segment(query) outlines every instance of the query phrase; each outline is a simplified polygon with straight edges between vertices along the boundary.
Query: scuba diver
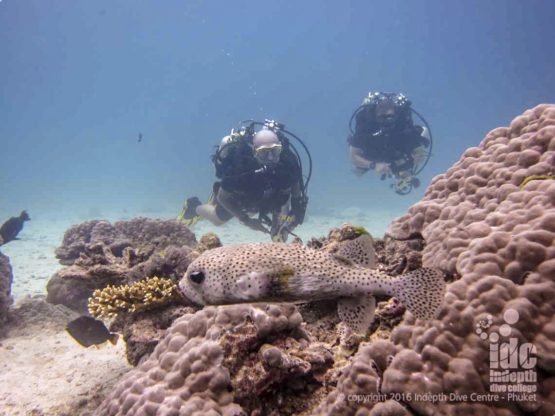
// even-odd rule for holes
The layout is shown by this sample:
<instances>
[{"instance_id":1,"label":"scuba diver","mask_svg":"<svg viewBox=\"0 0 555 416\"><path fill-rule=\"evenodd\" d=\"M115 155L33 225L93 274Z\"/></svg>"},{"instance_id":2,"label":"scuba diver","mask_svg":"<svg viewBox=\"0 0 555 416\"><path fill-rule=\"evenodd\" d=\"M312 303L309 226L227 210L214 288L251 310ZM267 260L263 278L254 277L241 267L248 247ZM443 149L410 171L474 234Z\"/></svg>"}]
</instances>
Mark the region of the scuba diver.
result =
<instances>
[{"instance_id":1,"label":"scuba diver","mask_svg":"<svg viewBox=\"0 0 555 416\"><path fill-rule=\"evenodd\" d=\"M363 102L352 115L349 123L350 133L348 140L353 168L356 174L360 176L369 170L375 170L382 180L393 177L394 182L391 186L399 195L405 195L421 184L417 176L427 164L431 154L432 140L430 128L424 118L411 107L411 103L403 94L395 93L370 92ZM412 118L413 113L418 116L426 127L415 125ZM354 119L356 122L354 131L352 125Z\"/></svg>"},{"instance_id":2,"label":"scuba diver","mask_svg":"<svg viewBox=\"0 0 555 416\"><path fill-rule=\"evenodd\" d=\"M295 227L303 223L308 200L307 189L311 174L312 166L310 154L302 141L296 136L285 129L283 124L267 119L264 123L248 120L232 131L230 135L224 137L212 158L218 180L214 183L212 196L207 204L202 204L197 197L188 198L180 219L187 224L192 224L200 218L206 219L215 225L220 225L235 217L251 229L270 234L273 241L284 242ZM294 138L303 146L309 161L309 172L305 182L303 175L301 157L289 138Z\"/></svg>"}]
</instances>

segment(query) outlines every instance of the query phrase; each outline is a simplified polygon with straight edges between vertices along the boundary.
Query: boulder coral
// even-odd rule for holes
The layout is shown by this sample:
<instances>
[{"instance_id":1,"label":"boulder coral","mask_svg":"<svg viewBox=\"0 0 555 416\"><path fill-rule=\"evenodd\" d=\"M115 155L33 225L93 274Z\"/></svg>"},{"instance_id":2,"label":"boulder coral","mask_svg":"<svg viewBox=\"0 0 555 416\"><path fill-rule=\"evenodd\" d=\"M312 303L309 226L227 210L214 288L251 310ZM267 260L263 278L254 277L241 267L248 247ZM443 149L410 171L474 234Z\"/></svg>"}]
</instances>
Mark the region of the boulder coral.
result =
<instances>
[{"instance_id":1,"label":"boulder coral","mask_svg":"<svg viewBox=\"0 0 555 416\"><path fill-rule=\"evenodd\" d=\"M176 320L150 356L122 379L95 413L104 416L134 414L181 415L185 416L268 414L281 401L280 406L288 406L283 401L294 401L295 408L299 408L303 400L302 393L319 384L315 381L332 363L331 353L319 343L309 343L307 335L301 328L302 317L293 305L270 304L262 306L240 305L208 307L194 314L187 314Z\"/></svg>"},{"instance_id":2,"label":"boulder coral","mask_svg":"<svg viewBox=\"0 0 555 416\"><path fill-rule=\"evenodd\" d=\"M99 243L107 247L114 256L121 257L125 248L132 247L141 255L150 256L155 250L159 250L171 245L178 246L186 245L191 246L197 243L194 235L186 225L174 220L151 219L142 217L129 220L118 221L113 224L104 220L94 220L75 225L65 232L61 246L56 251L56 255L62 265L71 265L92 247Z\"/></svg>"},{"instance_id":3,"label":"boulder coral","mask_svg":"<svg viewBox=\"0 0 555 416\"><path fill-rule=\"evenodd\" d=\"M417 393L456 393L453 399L437 402L412 400L406 404L419 414L460 414L462 408L475 414L516 415L532 412L543 415L555 414L553 387L555 374L555 182L552 178L555 167L555 105L539 105L513 120L509 127L496 129L487 134L479 146L465 151L460 160L444 174L437 176L428 188L422 201L410 208L408 214L392 222L388 232L392 237L401 238L421 234L427 243L421 254L424 267L439 267L458 277L457 281L448 287L444 307L436 321L426 325L408 315L392 334L391 340L399 349L385 373L381 389L388 394L408 392ZM495 378L496 359L514 372L522 374L529 368L530 381L517 383ZM518 387L517 394L500 393L498 402L485 395L509 385ZM529 348L514 366L514 346ZM472 393L484 395L475 400L469 399ZM539 180L525 180L532 176L540 176ZM503 352L503 346L510 346L511 350Z\"/></svg>"}]
</instances>

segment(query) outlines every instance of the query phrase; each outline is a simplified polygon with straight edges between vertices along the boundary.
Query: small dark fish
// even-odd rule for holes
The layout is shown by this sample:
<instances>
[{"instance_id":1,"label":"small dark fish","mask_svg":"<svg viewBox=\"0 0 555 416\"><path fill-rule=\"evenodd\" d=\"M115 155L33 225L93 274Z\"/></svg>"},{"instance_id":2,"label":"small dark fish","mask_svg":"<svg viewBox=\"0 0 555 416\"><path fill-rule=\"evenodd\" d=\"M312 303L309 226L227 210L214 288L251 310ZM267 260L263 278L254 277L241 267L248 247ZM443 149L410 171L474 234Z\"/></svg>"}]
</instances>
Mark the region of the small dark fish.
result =
<instances>
[{"instance_id":1,"label":"small dark fish","mask_svg":"<svg viewBox=\"0 0 555 416\"><path fill-rule=\"evenodd\" d=\"M66 324L66 329L71 336L81 345L85 347L89 347L92 345L99 345L109 341L114 345L116 344L119 337L119 334L111 333L102 321L93 318L88 316L82 316Z\"/></svg>"},{"instance_id":2,"label":"small dark fish","mask_svg":"<svg viewBox=\"0 0 555 416\"><path fill-rule=\"evenodd\" d=\"M0 245L5 244L16 239L19 232L22 230L24 222L31 220L28 214L24 209L18 217L12 217L5 222L0 228Z\"/></svg>"},{"instance_id":3,"label":"small dark fish","mask_svg":"<svg viewBox=\"0 0 555 416\"><path fill-rule=\"evenodd\" d=\"M139 143L142 142L143 135L141 134L143 133L139 133L138 137L138 141Z\"/></svg>"}]
</instances>

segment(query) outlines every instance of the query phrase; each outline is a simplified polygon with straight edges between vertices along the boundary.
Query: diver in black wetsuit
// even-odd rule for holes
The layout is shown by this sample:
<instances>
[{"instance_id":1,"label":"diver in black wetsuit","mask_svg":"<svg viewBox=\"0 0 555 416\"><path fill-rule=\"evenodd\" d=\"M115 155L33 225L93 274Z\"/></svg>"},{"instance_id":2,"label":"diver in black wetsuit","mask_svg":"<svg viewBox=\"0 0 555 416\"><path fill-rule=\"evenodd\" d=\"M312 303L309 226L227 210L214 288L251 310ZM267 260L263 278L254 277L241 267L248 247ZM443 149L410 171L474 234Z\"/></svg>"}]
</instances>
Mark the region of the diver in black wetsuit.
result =
<instances>
[{"instance_id":1,"label":"diver in black wetsuit","mask_svg":"<svg viewBox=\"0 0 555 416\"><path fill-rule=\"evenodd\" d=\"M294 228L303 223L308 200L306 193L307 184L303 183L303 174L299 156L282 130L282 125L268 119L259 131L255 132L253 125L223 138L213 159L216 170L216 176L220 179L213 185L213 197L209 203L200 205L195 201L195 211L197 215L210 221L216 225L220 225L235 217L249 228L271 234L272 241L285 241ZM250 216L258 213L258 217Z\"/></svg>"},{"instance_id":2,"label":"diver in black wetsuit","mask_svg":"<svg viewBox=\"0 0 555 416\"><path fill-rule=\"evenodd\" d=\"M361 175L370 170L375 170L380 176L382 180L393 177L399 181L409 180L411 185L415 187L419 186L419 181L415 176L416 169L423 166L429 156L431 142L426 128L413 123L411 103L404 95L395 93L375 93L371 92L353 116L356 122L354 130L348 138L352 163L356 174Z\"/></svg>"}]
</instances>

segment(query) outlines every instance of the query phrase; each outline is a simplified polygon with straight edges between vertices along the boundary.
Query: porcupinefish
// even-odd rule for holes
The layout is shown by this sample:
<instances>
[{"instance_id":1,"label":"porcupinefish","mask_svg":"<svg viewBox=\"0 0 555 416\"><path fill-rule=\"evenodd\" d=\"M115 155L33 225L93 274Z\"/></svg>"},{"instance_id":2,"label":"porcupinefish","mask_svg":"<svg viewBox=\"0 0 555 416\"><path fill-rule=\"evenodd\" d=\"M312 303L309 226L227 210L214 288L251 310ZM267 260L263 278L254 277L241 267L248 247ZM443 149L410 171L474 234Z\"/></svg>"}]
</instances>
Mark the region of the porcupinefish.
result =
<instances>
[{"instance_id":1,"label":"porcupinefish","mask_svg":"<svg viewBox=\"0 0 555 416\"><path fill-rule=\"evenodd\" d=\"M258 243L219 247L204 252L190 264L179 285L180 290L186 298L199 305L213 305L260 302L288 302L311 301L338 298L338 316L345 324L357 333L365 333L373 321L376 301L374 295L387 295L396 297L418 318L427 320L435 317L443 301L445 289L444 274L439 270L424 268L394 277L370 268L375 266L375 255L371 237L366 233L357 238L341 243L335 252L313 249L299 245L280 243Z\"/></svg>"}]
</instances>

